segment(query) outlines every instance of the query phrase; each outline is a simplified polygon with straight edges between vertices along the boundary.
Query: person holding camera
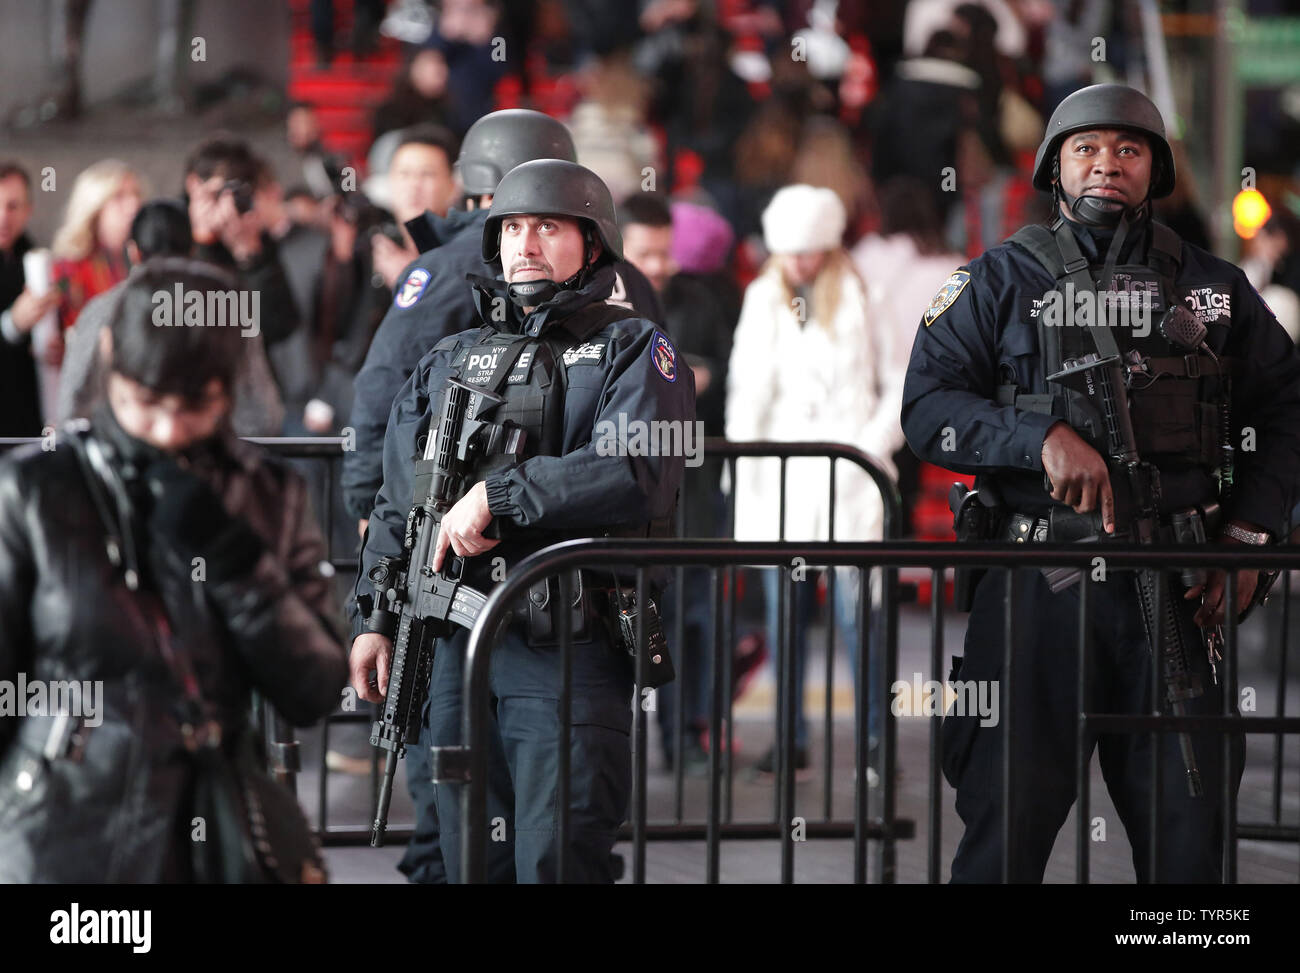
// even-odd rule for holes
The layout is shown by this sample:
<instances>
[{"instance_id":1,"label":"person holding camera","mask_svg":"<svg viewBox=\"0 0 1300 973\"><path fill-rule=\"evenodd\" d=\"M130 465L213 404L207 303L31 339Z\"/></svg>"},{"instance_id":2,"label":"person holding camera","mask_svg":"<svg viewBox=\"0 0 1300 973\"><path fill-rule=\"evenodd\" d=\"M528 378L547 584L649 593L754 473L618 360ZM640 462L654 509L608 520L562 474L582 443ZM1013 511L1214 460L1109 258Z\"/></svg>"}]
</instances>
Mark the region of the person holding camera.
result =
<instances>
[{"instance_id":1,"label":"person holding camera","mask_svg":"<svg viewBox=\"0 0 1300 973\"><path fill-rule=\"evenodd\" d=\"M425 249L407 225L416 222L415 232L422 230L426 213L445 218L458 193L453 167L459 151L458 140L451 132L438 125L422 124L403 131L394 150L383 183L382 198L395 219L380 231L368 234L373 268L390 291L402 280L402 273Z\"/></svg>"},{"instance_id":2,"label":"person holding camera","mask_svg":"<svg viewBox=\"0 0 1300 973\"><path fill-rule=\"evenodd\" d=\"M268 349L292 335L301 320L275 244L254 204L260 165L245 141L226 135L215 135L200 143L187 161L184 184L196 257L234 273L240 288L259 294L259 330Z\"/></svg>"}]
</instances>

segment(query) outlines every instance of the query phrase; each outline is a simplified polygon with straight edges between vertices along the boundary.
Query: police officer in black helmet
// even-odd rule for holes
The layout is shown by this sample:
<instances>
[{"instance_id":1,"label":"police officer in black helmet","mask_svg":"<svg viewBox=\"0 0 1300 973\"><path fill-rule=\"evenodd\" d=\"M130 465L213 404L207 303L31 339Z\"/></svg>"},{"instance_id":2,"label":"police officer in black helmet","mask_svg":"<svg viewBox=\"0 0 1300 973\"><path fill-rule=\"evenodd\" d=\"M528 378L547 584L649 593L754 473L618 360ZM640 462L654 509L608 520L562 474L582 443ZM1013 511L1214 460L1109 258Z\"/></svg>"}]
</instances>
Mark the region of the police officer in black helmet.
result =
<instances>
[{"instance_id":1,"label":"police officer in black helmet","mask_svg":"<svg viewBox=\"0 0 1300 973\"><path fill-rule=\"evenodd\" d=\"M346 506L365 532L382 479L385 432L393 402L422 356L443 339L473 326L477 320L472 289L466 285L466 274L492 274L492 267L482 257L481 231L498 185L506 173L521 163L537 159L576 160L572 138L562 123L538 111L510 108L483 116L466 132L454 170L464 194L463 206L441 217L428 213L406 224L422 255L402 272L389 309L376 332L354 384L356 394L350 422L355 436L354 448L343 452L341 482ZM413 882L440 883L446 880L440 851L426 738L424 746L411 749L405 762L408 787L416 812L415 831L397 868ZM636 309L654 318L658 311L651 287L631 265L622 264L615 288ZM384 549L385 537L376 537L366 546L367 570L381 555L398 553L398 549ZM404 468L405 484L389 481L393 496L410 499L413 480L411 470ZM353 614L353 636L361 632L361 619ZM359 583L366 586L364 570Z\"/></svg>"},{"instance_id":2,"label":"police officer in black helmet","mask_svg":"<svg viewBox=\"0 0 1300 973\"><path fill-rule=\"evenodd\" d=\"M493 416L523 429L522 451L485 455L473 472L474 485L444 517L436 544L433 568L453 553L464 558L467 583L486 591L518 560L559 539L596 536L661 537L669 534L685 457L655 455L609 438L655 422L683 423L694 420L694 382L667 336L612 294L621 242L609 191L594 173L566 160L536 160L511 170L497 188L481 237L482 259L500 258L505 279L472 278L479 325L440 342L422 359L394 404L385 444L384 483L377 496L363 563L369 560L371 543L399 546L410 499L410 466L450 379L493 389L508 399ZM558 581L535 585L494 648L491 672L494 720L489 750L488 818L504 821L503 839L489 842L488 872L493 881L548 882L556 879L555 798L559 727ZM610 853L630 795L631 663L618 645L610 597L614 576L584 572L575 579L571 785L572 837L566 860L569 881L612 882ZM436 646L429 710L434 746L461 743L462 669L468 632L461 631ZM383 637L367 633L352 644L352 679L363 698L378 698L368 686L373 673L384 685L389 647ZM449 879L460 877L458 789L437 785L437 809Z\"/></svg>"},{"instance_id":3,"label":"police officer in black helmet","mask_svg":"<svg viewBox=\"0 0 1300 973\"><path fill-rule=\"evenodd\" d=\"M382 444L388 415L396 395L420 358L440 340L473 325L475 315L471 291L464 285L466 273L492 273L481 257L480 235L497 186L506 173L521 163L537 159L577 160L574 144L564 124L542 113L526 109L506 109L483 116L466 132L453 170L464 194L462 206L441 217L428 212L405 225L422 254L401 273L389 309L376 333L355 381L355 401L350 421L355 433L355 448L344 453L341 482L348 511L365 525L382 479ZM619 262L614 293L651 319L659 319L659 305L650 284L630 264Z\"/></svg>"},{"instance_id":4,"label":"police officer in black helmet","mask_svg":"<svg viewBox=\"0 0 1300 973\"><path fill-rule=\"evenodd\" d=\"M1054 112L1036 159L1034 185L1054 197L1051 226L1028 227L952 274L925 312L913 347L901 419L910 446L923 460L977 476L973 539L1100 543L1116 533L1133 535L1136 488L1111 455L1106 418L1075 363L1120 355L1136 453L1149 473L1153 543L1193 542L1197 531L1222 544L1267 544L1285 529L1300 472L1300 359L1288 337L1238 268L1182 241L1151 217L1151 201L1171 192L1176 176L1160 113L1142 93L1123 85L1095 85L1067 97ZM1053 845L1074 801L1078 583L1067 572L1011 571L1017 598L1015 680L1000 708L1014 707L1011 881L1040 882ZM1224 767L1222 737L1208 733L1162 734L1161 851L1156 874L1150 872L1151 735L1105 734L1095 740L1107 786L1131 842L1138 881L1209 882L1221 879L1223 829L1219 799L1225 774L1239 783L1244 741L1234 736L1232 764ZM1151 613L1141 573L1111 571L1090 587L1089 712L1151 713ZM944 724L944 773L955 788L965 831L952 866L953 882L1002 881L1002 727L979 715L952 713ZM1160 627L1185 651L1186 673L1164 672L1164 687L1179 686L1177 704L1161 699L1162 712L1223 713L1218 630L1227 609L1224 571L1211 571L1202 579L1165 572L1166 606L1179 623ZM976 581L964 655L952 677L994 683L1003 680L1005 574L999 569ZM1253 570L1238 573L1238 612L1268 587ZM1252 428L1254 450L1239 450L1244 427Z\"/></svg>"}]
</instances>

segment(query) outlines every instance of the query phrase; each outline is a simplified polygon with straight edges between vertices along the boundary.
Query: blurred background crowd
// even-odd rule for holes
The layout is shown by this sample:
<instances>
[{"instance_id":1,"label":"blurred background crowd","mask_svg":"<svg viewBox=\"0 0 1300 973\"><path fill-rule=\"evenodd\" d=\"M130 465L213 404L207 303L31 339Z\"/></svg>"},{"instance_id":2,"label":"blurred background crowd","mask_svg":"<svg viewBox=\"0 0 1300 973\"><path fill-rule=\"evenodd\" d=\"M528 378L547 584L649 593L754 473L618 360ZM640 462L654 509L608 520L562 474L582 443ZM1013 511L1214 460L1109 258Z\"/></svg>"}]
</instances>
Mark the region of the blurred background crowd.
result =
<instances>
[{"instance_id":1,"label":"blurred background crowd","mask_svg":"<svg viewBox=\"0 0 1300 973\"><path fill-rule=\"evenodd\" d=\"M1208 73L1223 7L1254 18L1287 13L1281 5L1037 0L866 2L859 0L300 0L281 5L193 0L68 0L44 5L6 4L5 73L24 77L0 101L6 132L0 155L0 436L38 435L47 424L92 410L97 392L96 335L128 266L152 254L189 253L236 271L243 287L260 292L261 335L250 341L235 430L243 434L337 434L347 427L353 380L407 266L430 245L423 214L444 215L461 202L453 171L460 138L476 118L499 107L536 107L570 126L581 162L603 176L619 205L630 258L657 288L666 326L694 365L707 434L745 438L809 438L846 440L897 466L912 528L922 536L946 529L946 506L926 507L924 475L904 447L897 419L901 379L920 314L951 270L1045 213L1045 198L1031 191L1028 171L1050 110L1070 91L1098 80L1130 81L1154 93L1177 140L1178 190L1157 212L1189 241L1239 259L1294 337L1300 328L1300 198L1297 194L1300 84L1255 85L1225 123ZM1252 187L1234 231L1221 190L1224 157L1250 166ZM1235 155L1215 155L1228 123ZM793 331L772 315L797 307Z\"/></svg>"}]
</instances>

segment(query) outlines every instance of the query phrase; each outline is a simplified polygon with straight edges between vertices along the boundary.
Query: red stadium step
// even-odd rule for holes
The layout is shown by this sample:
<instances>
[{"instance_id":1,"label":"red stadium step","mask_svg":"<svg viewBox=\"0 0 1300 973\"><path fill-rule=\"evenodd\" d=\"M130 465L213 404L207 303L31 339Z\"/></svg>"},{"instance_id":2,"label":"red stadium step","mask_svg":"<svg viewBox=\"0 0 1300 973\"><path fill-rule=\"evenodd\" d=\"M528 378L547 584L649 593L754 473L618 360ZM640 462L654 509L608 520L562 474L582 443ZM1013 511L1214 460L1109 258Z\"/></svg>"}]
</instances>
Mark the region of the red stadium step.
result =
<instances>
[{"instance_id":1,"label":"red stadium step","mask_svg":"<svg viewBox=\"0 0 1300 973\"><path fill-rule=\"evenodd\" d=\"M310 0L290 0L291 21L288 96L291 100L305 102L315 107L322 133L321 138L326 149L344 157L354 164L362 164L371 145L371 116L373 108L387 98L403 66L403 46L392 38L379 37L374 50L361 60L355 59L348 45L353 23L353 5L351 0L334 0L334 33L336 48L331 64L325 68L319 67L315 41L311 31Z\"/></svg>"},{"instance_id":2,"label":"red stadium step","mask_svg":"<svg viewBox=\"0 0 1300 973\"><path fill-rule=\"evenodd\" d=\"M334 104L320 104L315 107L315 113L323 128L329 131L352 132L369 131L373 113L370 108L353 104L344 105Z\"/></svg>"},{"instance_id":3,"label":"red stadium step","mask_svg":"<svg viewBox=\"0 0 1300 973\"><path fill-rule=\"evenodd\" d=\"M358 133L326 132L321 136L325 149L332 153L345 156L354 160L364 160L368 153L372 142L371 133L367 131Z\"/></svg>"},{"instance_id":4,"label":"red stadium step","mask_svg":"<svg viewBox=\"0 0 1300 973\"><path fill-rule=\"evenodd\" d=\"M343 105L360 102L367 104L380 101L387 97L392 85L391 79L382 76L366 78L315 72L291 80L289 84L290 95L293 99L314 101Z\"/></svg>"},{"instance_id":5,"label":"red stadium step","mask_svg":"<svg viewBox=\"0 0 1300 973\"><path fill-rule=\"evenodd\" d=\"M398 42L388 38L383 38L377 47L362 59L358 61L347 47L336 49L331 67L348 67L370 65L386 67L395 67L402 62L402 51ZM309 34L293 33L290 40L290 65L295 68L310 69L317 69L317 52L314 38ZM346 35L341 33L335 36L345 39Z\"/></svg>"}]
</instances>

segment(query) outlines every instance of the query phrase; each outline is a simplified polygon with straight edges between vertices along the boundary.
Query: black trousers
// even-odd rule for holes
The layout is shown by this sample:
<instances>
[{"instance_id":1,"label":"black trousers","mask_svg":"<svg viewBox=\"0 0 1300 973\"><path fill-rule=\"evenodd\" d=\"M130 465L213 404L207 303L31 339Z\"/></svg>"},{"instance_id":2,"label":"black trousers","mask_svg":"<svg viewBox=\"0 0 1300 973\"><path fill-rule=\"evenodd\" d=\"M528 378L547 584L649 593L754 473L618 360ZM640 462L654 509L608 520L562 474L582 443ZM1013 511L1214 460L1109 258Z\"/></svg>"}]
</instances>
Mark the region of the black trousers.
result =
<instances>
[{"instance_id":1,"label":"black trousers","mask_svg":"<svg viewBox=\"0 0 1300 973\"><path fill-rule=\"evenodd\" d=\"M1017 672L1009 693L1013 712L1013 763L1012 882L1041 882L1054 842L1076 799L1078 628L1078 585L1054 595L1037 568L1012 571L1018 603L1014 621ZM1143 733L1095 735L1089 744L1088 760L1095 743L1106 786L1131 843L1138 882L1220 882L1224 827L1220 810L1223 775L1223 736L1206 731L1190 734L1203 785L1203 796L1191 798L1177 733L1161 733L1162 768L1159 871L1150 875L1151 735ZM957 789L956 808L966 827L951 868L953 883L1002 882L1002 789L1003 719L984 727L978 713L944 718L944 773ZM1087 692L1089 713L1150 714L1152 656L1144 630L1132 572L1111 572L1107 581L1092 583L1089 595L1090 657ZM1005 713L1007 693L1003 686L1005 571L992 570L979 582L957 679L997 682L999 708ZM1183 602L1176 575L1168 585L1183 615L1190 667L1203 686L1202 696L1185 703L1188 715L1223 713L1222 689L1211 681L1206 653L1191 622L1192 602ZM1240 783L1244 752L1244 735L1233 734L1233 795Z\"/></svg>"},{"instance_id":2,"label":"black trousers","mask_svg":"<svg viewBox=\"0 0 1300 973\"><path fill-rule=\"evenodd\" d=\"M558 648L530 645L522 624L516 621L503 629L490 663L491 713L488 737L487 822L487 875L489 882L550 883L556 881L558 858L558 787L560 658ZM611 853L631 798L632 668L625 653L611 644L606 624L594 620L591 639L573 644L572 719L570 738L570 845L567 850L567 882L612 883L616 879ZM463 679L468 633L460 631L436 647L430 703L432 744L438 746L462 742ZM447 879L455 884L461 877L461 840L460 785L433 785Z\"/></svg>"}]
</instances>

